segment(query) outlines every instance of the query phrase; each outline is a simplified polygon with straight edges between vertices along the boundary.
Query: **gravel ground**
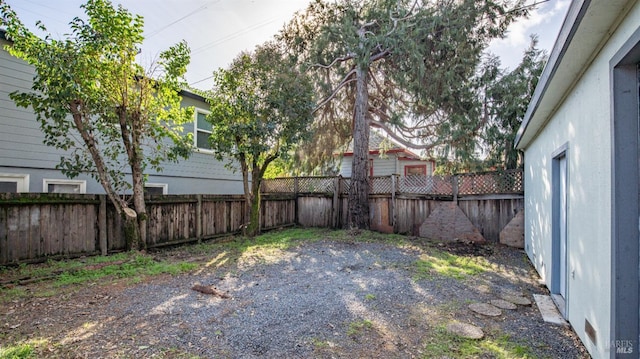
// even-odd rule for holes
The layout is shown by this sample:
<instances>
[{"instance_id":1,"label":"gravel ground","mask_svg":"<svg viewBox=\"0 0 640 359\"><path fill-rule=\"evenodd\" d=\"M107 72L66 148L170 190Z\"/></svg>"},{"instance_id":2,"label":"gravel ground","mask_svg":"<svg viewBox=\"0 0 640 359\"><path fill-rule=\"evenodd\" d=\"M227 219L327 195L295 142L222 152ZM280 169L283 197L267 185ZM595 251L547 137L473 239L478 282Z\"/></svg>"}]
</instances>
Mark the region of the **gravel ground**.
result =
<instances>
[{"instance_id":1,"label":"gravel ground","mask_svg":"<svg viewBox=\"0 0 640 359\"><path fill-rule=\"evenodd\" d=\"M420 246L400 247L385 243L327 240L303 242L272 257L246 258L233 263L224 263L224 257L213 258L205 268L189 275L156 277L136 285L88 286L77 292L60 297L29 299L0 307L3 326L0 330L0 339L48 337L53 344L43 356L101 358L141 357L184 358L196 356L203 358L430 358L424 341L452 320L480 326L490 339L509 334L509 342L521 343L531 348L534 357L565 358L589 357L569 328L543 322L536 306L521 306L496 318L483 317L470 311L466 306L476 302L488 302L503 293L521 294L533 301L532 293L547 294L537 283L538 278L522 251L499 246L490 246L470 250L464 245L447 245L440 248L453 252L481 252L495 269L461 280L433 274L432 278L416 279L415 263L423 252ZM191 289L196 284L214 287L231 298L200 293Z\"/></svg>"}]
</instances>

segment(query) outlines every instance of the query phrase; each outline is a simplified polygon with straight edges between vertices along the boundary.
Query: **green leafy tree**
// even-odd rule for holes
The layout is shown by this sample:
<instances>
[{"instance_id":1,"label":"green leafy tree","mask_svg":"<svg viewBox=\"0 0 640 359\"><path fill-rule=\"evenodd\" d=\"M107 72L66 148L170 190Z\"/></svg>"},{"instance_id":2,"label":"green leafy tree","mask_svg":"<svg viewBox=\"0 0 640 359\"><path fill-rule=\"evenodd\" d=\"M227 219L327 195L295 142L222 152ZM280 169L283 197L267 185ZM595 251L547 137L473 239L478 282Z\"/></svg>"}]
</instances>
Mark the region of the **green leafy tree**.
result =
<instances>
[{"instance_id":1,"label":"green leafy tree","mask_svg":"<svg viewBox=\"0 0 640 359\"><path fill-rule=\"evenodd\" d=\"M278 158L287 158L294 146L309 134L309 126L312 120L312 110L315 104L310 80L296 69L295 58L283 54L276 43L266 43L251 53L242 53L232 63L229 69L221 69L214 73L214 89L210 100L212 112L207 116L213 127L210 142L212 149L219 160L228 158L234 161L227 164L233 168L239 162L243 177L246 211L249 216L249 222L245 229L245 235L254 236L260 231L260 188L262 180L269 165Z\"/></svg>"},{"instance_id":2,"label":"green leafy tree","mask_svg":"<svg viewBox=\"0 0 640 359\"><path fill-rule=\"evenodd\" d=\"M523 166L523 157L521 151L514 148L515 138L524 117L538 81L546 63L547 58L545 52L537 48L538 37L532 37L529 47L525 50L524 55L519 65L513 70L497 79L492 85L487 88L486 97L490 107L490 119L484 128L482 135L487 148L488 156L487 161L489 166L505 169L514 169Z\"/></svg>"},{"instance_id":3,"label":"green leafy tree","mask_svg":"<svg viewBox=\"0 0 640 359\"><path fill-rule=\"evenodd\" d=\"M45 137L45 144L68 152L56 167L71 179L82 173L89 173L101 184L117 212L124 216L127 241L130 248L143 248L146 243L146 210L144 198L144 172L149 166L159 172L163 161L176 159L189 155L191 138L182 135L181 125L191 119L193 110L181 108L179 92L189 59L189 49L185 43L179 43L160 54L159 59L151 69L145 70L134 61L143 40L143 20L120 6L116 9L108 0L90 0L82 6L88 20L77 17L70 22L71 33L59 41L49 35L41 39L23 25L15 13L6 3L0 2L0 10L8 38L14 43L7 48L11 54L26 61L34 67L35 73L31 91L9 94L18 106L33 108ZM132 191L133 210L122 194L128 190ZM39 22L38 27L46 33L46 28ZM128 166L130 177L125 174Z\"/></svg>"},{"instance_id":4,"label":"green leafy tree","mask_svg":"<svg viewBox=\"0 0 640 359\"><path fill-rule=\"evenodd\" d=\"M369 228L369 126L377 126L398 142L416 149L430 150L443 145L460 143L475 137L486 118L476 94L477 72L483 51L491 39L502 36L510 22L527 12L522 1L492 0L384 0L366 1L340 0L328 3L318 0L310 4L306 11L298 14L282 31L281 38L286 41L292 53L300 54L315 82L317 91L323 98L317 106L315 125L317 136L305 150L312 167L332 156L335 149L343 148L352 138L354 150L348 210L348 226L356 228Z\"/></svg>"}]
</instances>

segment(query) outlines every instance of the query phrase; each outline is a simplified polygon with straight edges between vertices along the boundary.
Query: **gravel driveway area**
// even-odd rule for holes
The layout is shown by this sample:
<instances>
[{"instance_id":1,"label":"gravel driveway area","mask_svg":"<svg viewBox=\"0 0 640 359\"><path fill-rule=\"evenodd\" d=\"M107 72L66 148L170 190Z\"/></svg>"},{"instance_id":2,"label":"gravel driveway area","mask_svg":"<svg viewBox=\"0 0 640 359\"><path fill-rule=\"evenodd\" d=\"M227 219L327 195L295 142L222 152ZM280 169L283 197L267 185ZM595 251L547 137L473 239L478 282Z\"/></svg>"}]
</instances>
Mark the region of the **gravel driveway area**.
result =
<instances>
[{"instance_id":1,"label":"gravel driveway area","mask_svg":"<svg viewBox=\"0 0 640 359\"><path fill-rule=\"evenodd\" d=\"M504 311L497 317L484 316L470 311L469 304L486 303L505 294L521 295L533 301L532 294L547 294L522 251L496 245L473 247L463 244L429 244L401 245L376 241L338 240L329 237L315 241L302 241L288 248L264 254L233 259L226 258L224 252L214 253L203 260L201 268L187 275L153 277L139 284L88 285L74 293L48 298L33 298L0 307L3 326L0 338L8 339L17 333L28 338L47 337L54 345L42 355L52 357L123 358L410 358L457 357L455 348L443 355L438 346L465 343L443 329L451 322L470 323L483 329L484 339L473 341L479 347L508 344L512 350L505 353L481 349L475 357L579 358L588 356L570 328L543 322L535 304ZM430 249L472 258L481 254L492 269L475 274L456 277L420 270L420 260ZM212 295L192 289L197 284L212 288ZM167 258L176 254L166 251L157 255ZM18 327L7 329L6 323L19 323Z\"/></svg>"}]
</instances>

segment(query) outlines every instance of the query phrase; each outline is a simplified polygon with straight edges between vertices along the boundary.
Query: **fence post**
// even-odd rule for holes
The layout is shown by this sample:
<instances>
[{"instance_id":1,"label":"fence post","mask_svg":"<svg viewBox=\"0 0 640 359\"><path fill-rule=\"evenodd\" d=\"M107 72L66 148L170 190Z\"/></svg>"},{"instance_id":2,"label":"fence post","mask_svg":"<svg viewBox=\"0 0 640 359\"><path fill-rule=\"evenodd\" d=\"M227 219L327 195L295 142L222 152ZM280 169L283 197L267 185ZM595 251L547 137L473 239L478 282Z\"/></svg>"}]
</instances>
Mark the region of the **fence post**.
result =
<instances>
[{"instance_id":1,"label":"fence post","mask_svg":"<svg viewBox=\"0 0 640 359\"><path fill-rule=\"evenodd\" d=\"M334 190L332 206L332 225L333 229L338 228L340 212L340 207L341 179L341 175L339 175L334 178Z\"/></svg>"},{"instance_id":2,"label":"fence post","mask_svg":"<svg viewBox=\"0 0 640 359\"><path fill-rule=\"evenodd\" d=\"M196 236L199 244L202 240L203 228L203 224L202 203L202 194L197 194L196 197L197 201L196 214Z\"/></svg>"},{"instance_id":3,"label":"fence post","mask_svg":"<svg viewBox=\"0 0 640 359\"><path fill-rule=\"evenodd\" d=\"M106 195L99 195L100 203L99 205L98 218L99 243L101 255L105 256L108 254L107 233L107 226Z\"/></svg>"},{"instance_id":4,"label":"fence post","mask_svg":"<svg viewBox=\"0 0 640 359\"><path fill-rule=\"evenodd\" d=\"M298 215L299 209L299 203L298 205L299 197L299 193L298 195L299 189L299 179L296 175L296 177L294 177L294 195L295 199L294 204L295 217L294 219L295 225L299 225L299 213Z\"/></svg>"},{"instance_id":5,"label":"fence post","mask_svg":"<svg viewBox=\"0 0 640 359\"><path fill-rule=\"evenodd\" d=\"M457 203L458 201L458 177L457 175L453 175L452 178L452 189L453 201Z\"/></svg>"},{"instance_id":6,"label":"fence post","mask_svg":"<svg viewBox=\"0 0 640 359\"><path fill-rule=\"evenodd\" d=\"M396 175L392 174L391 177L391 202L389 206L390 211L391 223L393 229L393 233L397 233L396 224L396 210L395 212L396 204L396 186L397 184L396 179Z\"/></svg>"}]
</instances>

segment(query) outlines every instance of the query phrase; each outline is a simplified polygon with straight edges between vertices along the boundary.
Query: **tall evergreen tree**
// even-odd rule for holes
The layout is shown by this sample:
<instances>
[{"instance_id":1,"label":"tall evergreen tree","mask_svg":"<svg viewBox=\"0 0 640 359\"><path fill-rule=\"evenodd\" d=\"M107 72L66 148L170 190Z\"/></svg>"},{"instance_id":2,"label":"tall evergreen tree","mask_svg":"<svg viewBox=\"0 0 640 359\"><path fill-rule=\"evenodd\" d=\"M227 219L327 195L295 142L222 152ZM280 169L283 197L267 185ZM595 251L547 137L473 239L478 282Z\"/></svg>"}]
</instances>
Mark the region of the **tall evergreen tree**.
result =
<instances>
[{"instance_id":1,"label":"tall evergreen tree","mask_svg":"<svg viewBox=\"0 0 640 359\"><path fill-rule=\"evenodd\" d=\"M482 135L488 154L488 165L506 169L514 169L523 165L523 157L521 152L514 148L515 137L524 117L534 91L547 60L545 52L537 48L538 40L534 35L531 39L529 47L525 50L524 55L519 65L513 70L497 79L494 84L487 88L486 97L490 107L490 120L484 128Z\"/></svg>"},{"instance_id":2,"label":"tall evergreen tree","mask_svg":"<svg viewBox=\"0 0 640 359\"><path fill-rule=\"evenodd\" d=\"M315 124L317 137L305 151L313 166L353 138L354 151L348 210L348 224L354 228L369 228L369 126L379 127L397 141L412 148L429 150L437 146L465 141L474 136L486 120L474 88L477 68L483 51L491 39L503 36L507 26L518 17L527 14L522 1L494 0L340 0L329 3L317 0L292 20L280 34L289 45L290 51L301 55L323 99L317 106Z\"/></svg>"}]
</instances>

